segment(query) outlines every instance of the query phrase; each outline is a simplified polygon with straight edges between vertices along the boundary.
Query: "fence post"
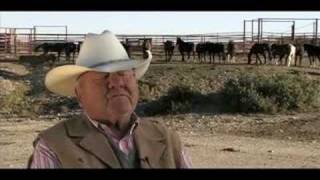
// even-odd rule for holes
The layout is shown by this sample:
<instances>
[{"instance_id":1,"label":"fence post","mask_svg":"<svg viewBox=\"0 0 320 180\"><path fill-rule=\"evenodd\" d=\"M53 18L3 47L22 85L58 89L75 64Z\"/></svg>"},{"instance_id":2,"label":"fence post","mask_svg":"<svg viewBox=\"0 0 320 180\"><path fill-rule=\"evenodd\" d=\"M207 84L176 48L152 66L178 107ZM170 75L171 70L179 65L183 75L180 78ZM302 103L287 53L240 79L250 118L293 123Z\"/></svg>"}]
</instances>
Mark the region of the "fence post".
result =
<instances>
[{"instance_id":1,"label":"fence post","mask_svg":"<svg viewBox=\"0 0 320 180\"><path fill-rule=\"evenodd\" d=\"M260 27L261 25L260 29L261 33L260 31L260 41L263 41L263 19L260 19L261 23L260 21Z\"/></svg>"},{"instance_id":2,"label":"fence post","mask_svg":"<svg viewBox=\"0 0 320 180\"><path fill-rule=\"evenodd\" d=\"M243 53L245 53L245 49L246 39L246 20L244 20L244 24L243 29L244 27L243 34Z\"/></svg>"},{"instance_id":3,"label":"fence post","mask_svg":"<svg viewBox=\"0 0 320 180\"><path fill-rule=\"evenodd\" d=\"M291 34L292 32L291 36L291 40L294 41L295 39L295 21L293 21L293 24L291 28Z\"/></svg>"},{"instance_id":4,"label":"fence post","mask_svg":"<svg viewBox=\"0 0 320 180\"><path fill-rule=\"evenodd\" d=\"M251 39L252 43L254 40L254 20L252 20L251 23L251 37L252 41Z\"/></svg>"},{"instance_id":5,"label":"fence post","mask_svg":"<svg viewBox=\"0 0 320 180\"><path fill-rule=\"evenodd\" d=\"M316 19L315 32L315 43L317 46L318 32L318 19Z\"/></svg>"},{"instance_id":6,"label":"fence post","mask_svg":"<svg viewBox=\"0 0 320 180\"><path fill-rule=\"evenodd\" d=\"M14 34L14 54L16 57L17 51L17 44L16 46L17 43L16 38L16 34Z\"/></svg>"},{"instance_id":7,"label":"fence post","mask_svg":"<svg viewBox=\"0 0 320 180\"><path fill-rule=\"evenodd\" d=\"M66 33L65 40L66 42L68 39L68 28L69 27L65 26Z\"/></svg>"},{"instance_id":8,"label":"fence post","mask_svg":"<svg viewBox=\"0 0 320 180\"><path fill-rule=\"evenodd\" d=\"M9 34L9 38L7 32L5 32L4 39L4 52L9 53L10 53L10 38L11 38Z\"/></svg>"},{"instance_id":9,"label":"fence post","mask_svg":"<svg viewBox=\"0 0 320 180\"><path fill-rule=\"evenodd\" d=\"M28 37L28 43L29 41L28 45L29 49L28 47L28 54L31 55L32 55L32 34L29 34Z\"/></svg>"},{"instance_id":10,"label":"fence post","mask_svg":"<svg viewBox=\"0 0 320 180\"><path fill-rule=\"evenodd\" d=\"M257 34L258 39L258 43L260 43L260 30L261 32L260 28L261 24L260 26L260 18L258 18L258 36Z\"/></svg>"},{"instance_id":11,"label":"fence post","mask_svg":"<svg viewBox=\"0 0 320 180\"><path fill-rule=\"evenodd\" d=\"M33 30L34 28L33 33L33 41L36 41L36 28L34 26Z\"/></svg>"}]
</instances>

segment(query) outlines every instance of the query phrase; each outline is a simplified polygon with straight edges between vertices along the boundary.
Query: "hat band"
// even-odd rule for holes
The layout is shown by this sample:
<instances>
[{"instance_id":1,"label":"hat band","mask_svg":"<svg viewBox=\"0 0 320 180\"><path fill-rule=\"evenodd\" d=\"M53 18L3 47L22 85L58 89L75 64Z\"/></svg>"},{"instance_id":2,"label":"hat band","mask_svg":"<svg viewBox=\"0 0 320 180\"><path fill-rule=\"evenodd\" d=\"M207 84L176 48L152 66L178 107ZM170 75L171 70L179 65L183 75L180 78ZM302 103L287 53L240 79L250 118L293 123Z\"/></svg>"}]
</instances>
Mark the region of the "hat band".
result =
<instances>
[{"instance_id":1,"label":"hat band","mask_svg":"<svg viewBox=\"0 0 320 180\"><path fill-rule=\"evenodd\" d=\"M129 59L118 59L120 60L115 60L111 61L98 63L88 67L89 68L95 68L99 66L102 66L110 64L117 62L123 62L131 60Z\"/></svg>"}]
</instances>

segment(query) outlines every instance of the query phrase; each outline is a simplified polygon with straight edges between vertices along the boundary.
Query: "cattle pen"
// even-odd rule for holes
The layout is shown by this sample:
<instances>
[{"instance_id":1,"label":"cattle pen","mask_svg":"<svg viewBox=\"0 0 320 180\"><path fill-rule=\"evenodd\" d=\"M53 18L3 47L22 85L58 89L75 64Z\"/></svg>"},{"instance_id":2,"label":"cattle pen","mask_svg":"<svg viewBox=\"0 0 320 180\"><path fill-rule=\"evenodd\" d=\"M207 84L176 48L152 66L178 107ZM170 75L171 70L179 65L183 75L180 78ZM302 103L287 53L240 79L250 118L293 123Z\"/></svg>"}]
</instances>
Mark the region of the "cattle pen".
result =
<instances>
[{"instance_id":1,"label":"cattle pen","mask_svg":"<svg viewBox=\"0 0 320 180\"><path fill-rule=\"evenodd\" d=\"M196 44L203 42L219 42L226 45L230 40L234 41L236 54L240 54L247 53L253 44L257 42L282 43L292 41L292 32L272 32L264 31L262 36L262 29L259 28L259 31L255 32L253 30L254 21L252 21L252 31L246 31L246 25L247 21L245 19L244 24L244 32L221 32L202 34L172 34L168 35L162 34L117 34L119 40L130 44L133 57L134 56L142 55L141 48L143 41L147 39L151 41L153 56L156 57L163 58L164 54L164 42L169 40L176 43L177 36L187 42L192 42ZM41 43L64 42L71 42L78 43L83 41L85 37L85 34L74 34L68 33L68 29L67 26L35 26L32 28L16 28L0 27L0 60L17 59L21 56L30 55L38 55L42 52L35 52L34 48ZM314 32L304 32L300 33L294 32L294 40L298 40L304 42L310 42L316 38ZM40 29L44 27L52 31L40 31ZM180 56L176 49L173 56Z\"/></svg>"}]
</instances>

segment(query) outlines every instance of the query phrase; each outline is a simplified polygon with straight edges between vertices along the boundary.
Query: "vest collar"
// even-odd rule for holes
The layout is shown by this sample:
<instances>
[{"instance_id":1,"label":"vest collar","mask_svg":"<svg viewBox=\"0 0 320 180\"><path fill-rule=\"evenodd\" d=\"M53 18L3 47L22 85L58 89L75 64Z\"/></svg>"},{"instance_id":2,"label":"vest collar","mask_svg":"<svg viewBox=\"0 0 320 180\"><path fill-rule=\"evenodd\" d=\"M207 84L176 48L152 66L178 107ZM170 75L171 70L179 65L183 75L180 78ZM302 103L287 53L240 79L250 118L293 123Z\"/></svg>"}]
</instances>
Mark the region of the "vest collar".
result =
<instances>
[{"instance_id":1,"label":"vest collar","mask_svg":"<svg viewBox=\"0 0 320 180\"><path fill-rule=\"evenodd\" d=\"M74 122L68 121L66 123L66 128L69 136L78 139L77 144L78 142L79 146L88 151L112 168L121 168L120 163L112 149L110 144L104 135L95 128L89 121L85 115L81 116L72 120ZM134 137L134 141L137 149L140 161L141 168L156 168L160 167L160 161L166 147L165 139L164 135L153 123L157 122L146 122L151 120L140 120L133 133Z\"/></svg>"},{"instance_id":2,"label":"vest collar","mask_svg":"<svg viewBox=\"0 0 320 180\"><path fill-rule=\"evenodd\" d=\"M112 168L121 168L120 162L119 162L112 149L110 144L104 135L95 128L84 115L80 115L82 116L76 118L72 120L74 122L68 121L66 121L66 128L69 136L72 137L77 140L75 141L78 145L92 154L103 162L108 166Z\"/></svg>"}]
</instances>

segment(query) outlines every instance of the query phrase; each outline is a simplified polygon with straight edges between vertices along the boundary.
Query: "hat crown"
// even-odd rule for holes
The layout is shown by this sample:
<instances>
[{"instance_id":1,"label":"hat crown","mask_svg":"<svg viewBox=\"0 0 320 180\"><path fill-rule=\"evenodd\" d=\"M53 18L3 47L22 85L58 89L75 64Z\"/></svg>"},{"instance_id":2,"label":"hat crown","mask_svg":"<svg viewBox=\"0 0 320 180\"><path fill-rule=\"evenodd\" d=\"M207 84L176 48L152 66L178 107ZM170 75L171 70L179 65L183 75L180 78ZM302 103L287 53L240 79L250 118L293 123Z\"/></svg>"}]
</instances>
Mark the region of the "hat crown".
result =
<instances>
[{"instance_id":1,"label":"hat crown","mask_svg":"<svg viewBox=\"0 0 320 180\"><path fill-rule=\"evenodd\" d=\"M76 60L75 64L81 66L89 67L94 66L98 64L107 63L111 61L128 60L129 58L127 53L121 43L113 33L109 31L105 31L101 34L97 34L91 33L87 34L85 39L80 50L78 58Z\"/></svg>"}]
</instances>

